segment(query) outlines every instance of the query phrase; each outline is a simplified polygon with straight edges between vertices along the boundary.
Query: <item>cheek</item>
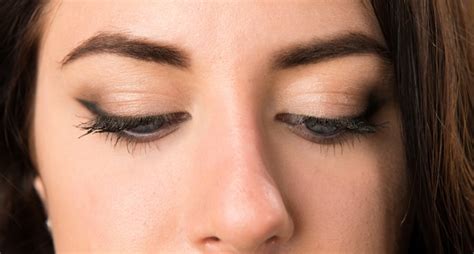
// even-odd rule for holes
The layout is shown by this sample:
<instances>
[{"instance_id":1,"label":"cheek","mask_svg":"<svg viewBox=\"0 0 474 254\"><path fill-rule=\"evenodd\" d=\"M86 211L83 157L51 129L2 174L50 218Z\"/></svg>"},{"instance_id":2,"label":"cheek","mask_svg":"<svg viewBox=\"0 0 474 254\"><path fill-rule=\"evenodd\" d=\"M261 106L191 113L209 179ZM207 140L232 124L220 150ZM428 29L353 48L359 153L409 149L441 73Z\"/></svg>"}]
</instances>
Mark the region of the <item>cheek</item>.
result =
<instances>
[{"instance_id":1,"label":"cheek","mask_svg":"<svg viewBox=\"0 0 474 254\"><path fill-rule=\"evenodd\" d=\"M53 160L45 160L39 165L47 188L48 202L50 206L50 216L52 220L56 247L61 250L64 245L70 250L77 250L87 247L93 249L119 249L123 247L138 249L143 246L149 246L154 240L159 239L163 242L167 243L167 237L176 234L172 231L177 228L175 224L177 214L172 212L177 210L175 197L176 187L180 184L169 172L170 166L177 172L180 165L170 165L166 159L157 160L151 159L146 162L137 160L127 161L121 156L103 153L99 157L92 147L88 154L75 147L60 149L50 146L47 151L57 158ZM84 155L76 157L78 152ZM149 239L152 235L156 239Z\"/></svg>"}]
</instances>

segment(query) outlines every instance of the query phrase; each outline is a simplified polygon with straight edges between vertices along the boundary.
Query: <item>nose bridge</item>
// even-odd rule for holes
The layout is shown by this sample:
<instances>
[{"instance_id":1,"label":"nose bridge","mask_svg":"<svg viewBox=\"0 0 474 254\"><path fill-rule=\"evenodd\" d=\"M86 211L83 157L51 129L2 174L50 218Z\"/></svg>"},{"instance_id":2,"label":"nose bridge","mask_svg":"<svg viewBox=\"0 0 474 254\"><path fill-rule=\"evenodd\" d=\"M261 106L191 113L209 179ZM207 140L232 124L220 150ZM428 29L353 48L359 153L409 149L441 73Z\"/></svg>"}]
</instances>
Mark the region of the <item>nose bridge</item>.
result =
<instances>
[{"instance_id":1,"label":"nose bridge","mask_svg":"<svg viewBox=\"0 0 474 254\"><path fill-rule=\"evenodd\" d=\"M259 116L251 100L243 93L238 94L228 90L226 95L220 97L222 100L220 108L217 106L213 108L219 111L214 114L219 116L211 120L211 129L215 130L213 139L215 143L214 148L217 149L211 152L216 155L209 159L215 160L209 164L220 178L219 184L215 186L220 189L221 197L234 208L241 206L249 206L247 207L240 207L249 212L254 212L260 206L260 210L269 205L273 206L279 201L274 193L278 192L276 187L266 160L266 152L263 143ZM238 84L241 86L245 84Z\"/></svg>"},{"instance_id":2,"label":"nose bridge","mask_svg":"<svg viewBox=\"0 0 474 254\"><path fill-rule=\"evenodd\" d=\"M207 122L203 136L208 136L206 141L212 141L215 154L219 154L219 156L213 158L221 163L233 164L233 167L248 169L252 167L263 168L265 163L262 130L262 124L260 111L258 108L258 103L252 96L252 85L249 78L246 78L232 66L222 67L224 78L217 77L211 83L215 84L209 89L213 90L213 97L208 100L207 112L205 122Z\"/></svg>"},{"instance_id":3,"label":"nose bridge","mask_svg":"<svg viewBox=\"0 0 474 254\"><path fill-rule=\"evenodd\" d=\"M232 89L226 89L232 91L222 92L220 107L217 105L213 107L217 111L212 115L219 116L210 120L213 131L214 138L210 139L215 141L213 154L215 154L212 165L218 172L222 173L221 179L226 179L226 185L230 193L238 193L242 196L248 195L251 191L253 197L259 197L269 189L276 188L275 184L272 178L266 155L266 150L264 145L262 123L257 107L248 94L234 92ZM242 81L234 86L246 86ZM270 197L267 192L266 197ZM235 192L240 189L241 191Z\"/></svg>"},{"instance_id":4,"label":"nose bridge","mask_svg":"<svg viewBox=\"0 0 474 254\"><path fill-rule=\"evenodd\" d=\"M267 172L265 169L265 151L259 125L258 118L251 109L245 110L236 110L232 111L231 108L228 113L225 114L227 118L221 126L219 140L223 144L220 146L227 148L221 150L222 155L220 158L227 164L237 170L234 172L243 173L251 173L255 174L258 172L263 173Z\"/></svg>"},{"instance_id":5,"label":"nose bridge","mask_svg":"<svg viewBox=\"0 0 474 254\"><path fill-rule=\"evenodd\" d=\"M245 94L232 93L228 91L226 95L220 97L221 105L213 105L214 117L209 118L205 136L207 151L201 150L201 160L200 165L207 168L201 169L208 172L206 191L201 194L204 204L199 201L200 207L196 207L201 218L198 223L194 224L195 240L217 250L231 249L248 251L257 249L272 241L286 241L292 233L293 225L276 184L271 175L271 169L266 159L266 151L264 145L260 118L252 103Z\"/></svg>"}]
</instances>

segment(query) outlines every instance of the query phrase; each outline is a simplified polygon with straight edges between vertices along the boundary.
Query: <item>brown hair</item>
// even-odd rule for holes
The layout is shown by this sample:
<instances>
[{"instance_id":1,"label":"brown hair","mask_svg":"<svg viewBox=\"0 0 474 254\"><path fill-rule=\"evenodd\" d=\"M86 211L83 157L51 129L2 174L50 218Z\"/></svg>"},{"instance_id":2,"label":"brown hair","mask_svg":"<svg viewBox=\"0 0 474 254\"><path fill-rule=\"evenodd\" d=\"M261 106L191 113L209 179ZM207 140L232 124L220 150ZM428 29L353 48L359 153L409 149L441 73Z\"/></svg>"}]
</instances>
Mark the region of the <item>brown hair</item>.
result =
<instances>
[{"instance_id":1,"label":"brown hair","mask_svg":"<svg viewBox=\"0 0 474 254\"><path fill-rule=\"evenodd\" d=\"M414 215L414 229L410 238L410 252L423 253L467 253L473 251L473 154L473 105L474 63L472 41L466 11L463 0L372 0L371 2L393 59L397 90L402 119L407 166L411 184L410 212ZM13 253L54 253L52 240L44 224L46 217L41 203L32 185L36 171L31 162L28 147L29 114L35 86L38 48L41 37L39 30L40 18L45 2L38 0L2 0L0 7L0 122L0 252Z\"/></svg>"},{"instance_id":2,"label":"brown hair","mask_svg":"<svg viewBox=\"0 0 474 254\"><path fill-rule=\"evenodd\" d=\"M394 61L399 102L401 109L407 165L411 179L411 206L415 214L415 231L413 235L418 238L414 247L433 253L465 253L473 251L473 174L472 170L473 156L473 101L474 67L471 35L468 30L466 7L462 1L445 0L411 1L373 1L374 8Z\"/></svg>"},{"instance_id":3,"label":"brown hair","mask_svg":"<svg viewBox=\"0 0 474 254\"><path fill-rule=\"evenodd\" d=\"M39 30L41 13L45 3L39 0L2 0L0 6L0 58L0 196L0 253L53 253L53 247L51 237L44 226L45 214L41 203L33 187L32 183L36 173L30 159L28 151L28 117L34 92L38 49L40 38Z\"/></svg>"}]
</instances>

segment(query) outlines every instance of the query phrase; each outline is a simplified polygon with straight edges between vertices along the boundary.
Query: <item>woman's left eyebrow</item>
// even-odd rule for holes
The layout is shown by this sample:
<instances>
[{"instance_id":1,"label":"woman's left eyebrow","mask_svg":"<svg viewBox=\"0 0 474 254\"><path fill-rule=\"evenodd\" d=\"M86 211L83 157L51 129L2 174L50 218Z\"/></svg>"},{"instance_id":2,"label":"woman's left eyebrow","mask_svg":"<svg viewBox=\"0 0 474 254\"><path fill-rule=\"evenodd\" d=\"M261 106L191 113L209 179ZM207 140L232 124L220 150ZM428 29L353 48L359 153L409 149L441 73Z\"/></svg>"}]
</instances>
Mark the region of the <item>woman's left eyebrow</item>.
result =
<instances>
[{"instance_id":1,"label":"woman's left eyebrow","mask_svg":"<svg viewBox=\"0 0 474 254\"><path fill-rule=\"evenodd\" d=\"M285 48L277 52L274 56L272 63L273 69L286 69L298 66L318 63L323 61L350 55L361 55L372 54L382 59L385 63L392 64L392 58L389 50L375 39L362 33L347 33L345 34L341 34L328 39L320 39L318 38L306 43L299 44Z\"/></svg>"}]
</instances>

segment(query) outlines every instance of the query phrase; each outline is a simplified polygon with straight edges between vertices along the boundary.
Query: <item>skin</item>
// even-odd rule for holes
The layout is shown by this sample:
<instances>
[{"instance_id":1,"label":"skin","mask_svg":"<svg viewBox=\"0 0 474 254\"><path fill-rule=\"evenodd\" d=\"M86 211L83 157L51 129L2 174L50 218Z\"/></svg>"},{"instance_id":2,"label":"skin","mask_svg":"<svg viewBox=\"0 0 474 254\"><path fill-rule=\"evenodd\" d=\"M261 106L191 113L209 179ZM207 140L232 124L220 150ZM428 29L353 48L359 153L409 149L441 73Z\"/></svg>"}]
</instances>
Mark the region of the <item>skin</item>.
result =
<instances>
[{"instance_id":1,"label":"skin","mask_svg":"<svg viewBox=\"0 0 474 254\"><path fill-rule=\"evenodd\" d=\"M286 47L316 38L324 39L346 32L360 32L384 44L383 37L370 7L360 1L293 1L223 2L171 1L66 1L50 3L44 15L37 84L34 100L32 142L34 160L40 174L35 181L35 187L42 198L52 225L52 234L57 252L224 253L395 253L404 251L406 233L402 222L407 209L407 181L397 104L392 94L391 69L376 54L357 54L283 70L273 70L269 64L274 53ZM108 112L120 115L160 114L170 112L188 112L192 118L182 123L170 134L147 143L133 144L121 141L116 144L113 134L93 134L77 138L85 132L76 126L95 117L78 102L77 98L93 100ZM186 49L193 65L190 70L109 54L88 55L62 67L61 62L67 54L82 42L101 31L126 33L153 41L165 42ZM368 103L368 95L374 91L382 91L385 101L370 120L375 123L387 123L375 133L358 136L347 134L341 140L328 144L315 143L292 131L287 124L275 120L275 115L282 112L329 118L351 116L362 112Z\"/></svg>"}]
</instances>

